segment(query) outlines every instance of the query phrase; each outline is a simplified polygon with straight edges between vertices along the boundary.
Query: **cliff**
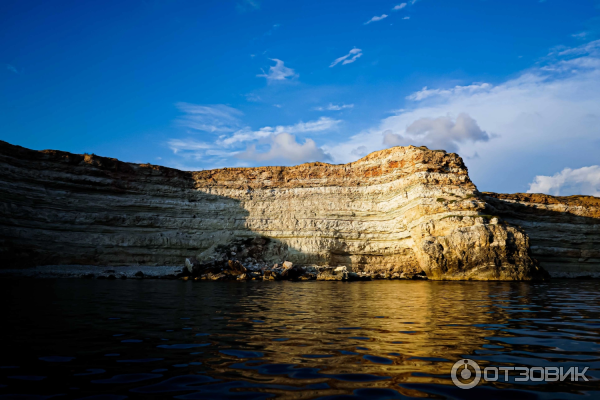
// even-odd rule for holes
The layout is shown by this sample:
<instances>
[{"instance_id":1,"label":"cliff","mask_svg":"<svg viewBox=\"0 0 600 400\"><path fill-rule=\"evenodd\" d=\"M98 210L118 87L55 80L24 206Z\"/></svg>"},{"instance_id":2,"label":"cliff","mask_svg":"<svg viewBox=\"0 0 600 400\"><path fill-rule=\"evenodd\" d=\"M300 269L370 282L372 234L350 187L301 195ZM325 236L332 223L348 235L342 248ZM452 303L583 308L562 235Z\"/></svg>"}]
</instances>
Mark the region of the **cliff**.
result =
<instances>
[{"instance_id":1,"label":"cliff","mask_svg":"<svg viewBox=\"0 0 600 400\"><path fill-rule=\"evenodd\" d=\"M147 164L139 165L93 155L79 155L58 151L34 151L0 141L0 257L3 267L57 264L126 265L182 265L185 257L198 254L199 259L209 259L219 245L227 245L246 238L263 237L271 239L263 257L267 262L287 260L304 265L348 266L357 271L417 272L423 270L430 279L525 280L544 278L545 272L530 255L529 235L512 220L490 212L501 209L498 197L481 195L469 178L466 166L458 155L419 147L397 147L373 153L353 163L342 165L311 163L291 167L229 168L215 170L188 172ZM598 269L597 259L590 256L587 262ZM590 228L597 239L597 225ZM574 215L566 213L564 219L571 220Z\"/></svg>"},{"instance_id":2,"label":"cliff","mask_svg":"<svg viewBox=\"0 0 600 400\"><path fill-rule=\"evenodd\" d=\"M490 212L497 214L508 223L522 227L527 233L530 238L530 248L532 254L553 277L572 277L587 276L600 278L600 198L589 196L574 196L562 197L539 194L499 194L484 192L483 196L490 208Z\"/></svg>"}]
</instances>

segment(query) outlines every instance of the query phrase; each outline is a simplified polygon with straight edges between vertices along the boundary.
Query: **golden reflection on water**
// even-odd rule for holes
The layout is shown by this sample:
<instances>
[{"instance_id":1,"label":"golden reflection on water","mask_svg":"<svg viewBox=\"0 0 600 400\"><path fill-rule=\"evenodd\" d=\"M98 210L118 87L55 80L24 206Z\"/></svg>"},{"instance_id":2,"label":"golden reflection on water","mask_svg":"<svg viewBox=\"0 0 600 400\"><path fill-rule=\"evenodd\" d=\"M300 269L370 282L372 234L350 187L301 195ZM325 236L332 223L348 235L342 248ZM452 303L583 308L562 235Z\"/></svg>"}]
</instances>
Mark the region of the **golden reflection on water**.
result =
<instances>
[{"instance_id":1,"label":"golden reflection on water","mask_svg":"<svg viewBox=\"0 0 600 400\"><path fill-rule=\"evenodd\" d=\"M255 362L274 364L292 364L304 368L318 368L324 379L308 380L302 384L327 381L331 388L326 394L345 393L357 387L356 382L343 382L325 379L328 374L370 374L390 377L384 380L368 383L369 387L393 388L408 396L426 396L421 392L397 386L405 382L451 385L449 373L454 362L473 354L491 343L487 338L500 335L514 316L507 312L517 305L520 312L531 311L527 303L532 287L531 283L492 282L384 282L346 283L316 282L309 284L280 283L275 286L258 288L251 294L240 298L238 305L246 310L238 312L246 318L232 316L228 326L232 333L222 334L233 338L232 347L260 349L266 355ZM265 382L265 376L255 370L239 370L244 380ZM284 376L270 376L269 383L292 385L299 383ZM239 360L224 362L218 372L226 374L237 367Z\"/></svg>"},{"instance_id":2,"label":"golden reflection on water","mask_svg":"<svg viewBox=\"0 0 600 400\"><path fill-rule=\"evenodd\" d=\"M499 397L498 389L509 388L511 396L534 396L548 392L555 398L584 395L600 397L600 281L562 281L546 283L391 281L355 282L259 282L89 281L63 280L50 284L39 281L7 283L0 292L11 310L6 317L9 347L20 350L3 361L21 365L19 374L48 375L48 379L22 386L22 393L45 394L59 383L66 390L73 385L73 372L101 368L103 378L156 374L141 382L133 381L127 386L97 386L93 378L81 377L76 385L89 393L132 395L131 391L185 399L224 398L257 398L251 393L285 399L312 399L320 396L349 395L366 388L394 391L394 396L379 398L464 396L450 381L451 365L463 358L475 359L481 366L588 366L592 381L533 384L486 383L470 391L472 398ZM37 358L59 353L75 357L74 361L45 369ZM206 380L183 389L169 380L190 378ZM148 363L127 363L132 359L154 359ZM371 398L372 392L362 393L363 398ZM115 352L117 358L105 356Z\"/></svg>"}]
</instances>

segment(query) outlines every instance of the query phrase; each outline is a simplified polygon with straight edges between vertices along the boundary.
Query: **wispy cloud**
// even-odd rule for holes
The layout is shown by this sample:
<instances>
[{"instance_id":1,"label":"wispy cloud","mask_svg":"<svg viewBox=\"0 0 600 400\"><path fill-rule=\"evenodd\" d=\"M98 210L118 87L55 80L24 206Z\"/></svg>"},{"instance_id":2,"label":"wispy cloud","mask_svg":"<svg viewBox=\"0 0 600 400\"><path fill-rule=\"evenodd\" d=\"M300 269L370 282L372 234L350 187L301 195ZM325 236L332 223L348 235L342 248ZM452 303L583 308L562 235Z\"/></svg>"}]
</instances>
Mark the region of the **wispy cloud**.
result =
<instances>
[{"instance_id":1,"label":"wispy cloud","mask_svg":"<svg viewBox=\"0 0 600 400\"><path fill-rule=\"evenodd\" d=\"M329 67L333 67L340 63L341 61L342 65L344 65L355 62L358 58L362 56L362 50L355 47L355 48L351 49L350 52L346 55L338 58L331 63Z\"/></svg>"},{"instance_id":2,"label":"wispy cloud","mask_svg":"<svg viewBox=\"0 0 600 400\"><path fill-rule=\"evenodd\" d=\"M595 40L576 47L566 48L561 48L560 51L556 51L550 52L549 56L557 56L561 57L565 56L570 57L575 57L590 54L594 55L600 51L600 40Z\"/></svg>"},{"instance_id":3,"label":"wispy cloud","mask_svg":"<svg viewBox=\"0 0 600 400\"><path fill-rule=\"evenodd\" d=\"M241 13L249 11L257 10L260 8L260 4L258 0L241 0L236 3L236 10Z\"/></svg>"},{"instance_id":4,"label":"wispy cloud","mask_svg":"<svg viewBox=\"0 0 600 400\"><path fill-rule=\"evenodd\" d=\"M449 96L463 94L472 94L478 92L489 90L492 88L492 85L488 83L477 83L472 85L462 86L455 86L454 88L446 89L430 89L426 86L420 91L413 93L405 98L405 99L416 101L420 101L430 97L437 96Z\"/></svg>"},{"instance_id":5,"label":"wispy cloud","mask_svg":"<svg viewBox=\"0 0 600 400\"><path fill-rule=\"evenodd\" d=\"M575 193L579 194L595 196L600 196L600 166L594 165L595 166L584 167L577 169L566 168L552 176L536 176L534 180L530 185L528 193L543 193L555 195L567 194L571 194Z\"/></svg>"},{"instance_id":6,"label":"wispy cloud","mask_svg":"<svg viewBox=\"0 0 600 400\"><path fill-rule=\"evenodd\" d=\"M230 136L224 135L219 138L217 142L218 146L224 146L228 147L238 143L251 141L282 133L296 134L315 133L327 131L335 128L343 121L326 117L322 117L315 121L301 122L291 125L280 125L272 127L268 126L263 127L255 131L248 128L240 129Z\"/></svg>"},{"instance_id":7,"label":"wispy cloud","mask_svg":"<svg viewBox=\"0 0 600 400\"><path fill-rule=\"evenodd\" d=\"M190 165L209 164L214 167L229 166L251 162L274 162L285 164L313 161L327 161L331 157L318 147L313 139L304 138L301 144L295 137L316 134L336 129L342 120L325 117L305 122L303 121L290 125L264 126L256 131L242 124L241 111L225 105L198 105L178 102L177 107L184 112L183 116L177 119L178 124L189 129L188 133L206 132L215 134L212 138L204 133L200 140L192 137L171 139L165 144L179 158L171 164L179 168L188 169Z\"/></svg>"},{"instance_id":8,"label":"wispy cloud","mask_svg":"<svg viewBox=\"0 0 600 400\"><path fill-rule=\"evenodd\" d=\"M397 11L403 9L407 6L407 3L402 3L397 5L392 8L393 11Z\"/></svg>"},{"instance_id":9,"label":"wispy cloud","mask_svg":"<svg viewBox=\"0 0 600 400\"><path fill-rule=\"evenodd\" d=\"M299 76L293 69L285 66L283 61L278 59L272 59L270 60L275 61L275 65L270 67L268 74L263 70L263 74L258 74L257 77L263 77L270 81L283 81L294 78Z\"/></svg>"},{"instance_id":10,"label":"wispy cloud","mask_svg":"<svg viewBox=\"0 0 600 400\"><path fill-rule=\"evenodd\" d=\"M254 93L250 93L243 95L245 96L247 101L252 102L259 102L263 99L260 96Z\"/></svg>"},{"instance_id":11,"label":"wispy cloud","mask_svg":"<svg viewBox=\"0 0 600 400\"><path fill-rule=\"evenodd\" d=\"M375 16L371 18L371 19L364 23L364 25L367 25L373 22L376 22L384 19L388 17L388 15L387 14L383 14L380 16Z\"/></svg>"},{"instance_id":12,"label":"wispy cloud","mask_svg":"<svg viewBox=\"0 0 600 400\"><path fill-rule=\"evenodd\" d=\"M464 113L477 124L478 129L467 131L475 134L467 137L484 139L479 131L487 133L489 140L463 140L450 142L450 149L458 148L459 154L468 156L477 153L479 157L466 158L471 177L483 190L526 191L536 174L551 176L557 169L541 174L539 170L550 167L578 168L584 165L597 165L597 155L600 150L598 131L600 123L600 40L569 48L559 49L513 78L496 84L474 83L470 85L425 89L410 95L407 106L401 103L393 106L404 109L381 120L344 141L324 146L324 150L331 154L335 163L355 161L354 150L364 145L369 152L381 149L393 144L411 144L418 145L432 143L442 130L433 128L431 122L443 116L450 118L456 126L459 114ZM419 129L424 118L429 120L429 130ZM568 188L563 187L560 193L577 194Z\"/></svg>"},{"instance_id":13,"label":"wispy cloud","mask_svg":"<svg viewBox=\"0 0 600 400\"><path fill-rule=\"evenodd\" d=\"M575 38L584 40L588 36L588 32L581 32L579 33L570 35Z\"/></svg>"},{"instance_id":14,"label":"wispy cloud","mask_svg":"<svg viewBox=\"0 0 600 400\"><path fill-rule=\"evenodd\" d=\"M195 140L195 139L173 139L168 142L168 146L176 155L180 151L185 150L190 151L194 151L211 149L213 146L207 143Z\"/></svg>"},{"instance_id":15,"label":"wispy cloud","mask_svg":"<svg viewBox=\"0 0 600 400\"><path fill-rule=\"evenodd\" d=\"M11 72L18 74L19 74L19 72L16 67L10 64L6 64L6 69Z\"/></svg>"},{"instance_id":16,"label":"wispy cloud","mask_svg":"<svg viewBox=\"0 0 600 400\"><path fill-rule=\"evenodd\" d=\"M341 104L339 105L330 103L328 106L322 107L315 107L314 109L318 111L339 111L344 109L353 108L355 104Z\"/></svg>"},{"instance_id":17,"label":"wispy cloud","mask_svg":"<svg viewBox=\"0 0 600 400\"><path fill-rule=\"evenodd\" d=\"M406 16L401 19L405 20L409 20L411 18L408 16Z\"/></svg>"},{"instance_id":18,"label":"wispy cloud","mask_svg":"<svg viewBox=\"0 0 600 400\"><path fill-rule=\"evenodd\" d=\"M234 131L240 127L240 120L237 118L244 114L237 109L224 105L198 105L184 102L176 103L176 107L185 114L177 119L178 124L193 130L209 132L230 132Z\"/></svg>"}]
</instances>

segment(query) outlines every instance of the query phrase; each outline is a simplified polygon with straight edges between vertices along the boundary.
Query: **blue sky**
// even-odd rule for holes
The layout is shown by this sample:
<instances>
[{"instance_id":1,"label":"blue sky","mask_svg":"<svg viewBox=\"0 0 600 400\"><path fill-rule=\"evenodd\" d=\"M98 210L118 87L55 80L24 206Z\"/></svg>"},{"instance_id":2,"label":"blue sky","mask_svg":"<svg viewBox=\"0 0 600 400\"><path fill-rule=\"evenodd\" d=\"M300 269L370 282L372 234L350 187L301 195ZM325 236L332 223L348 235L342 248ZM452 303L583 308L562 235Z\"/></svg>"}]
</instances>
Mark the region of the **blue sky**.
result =
<instances>
[{"instance_id":1,"label":"blue sky","mask_svg":"<svg viewBox=\"0 0 600 400\"><path fill-rule=\"evenodd\" d=\"M595 0L473 0L335 1L227 0L211 1L157 0L84 2L80 1L4 1L0 2L0 139L34 149L59 149L78 153L89 152L133 162L145 162L191 170L231 166L292 165L307 161L350 162L376 150L395 145L423 145L460 153L480 190L507 192L533 191L567 195L577 193L600 195L600 3Z\"/></svg>"}]
</instances>

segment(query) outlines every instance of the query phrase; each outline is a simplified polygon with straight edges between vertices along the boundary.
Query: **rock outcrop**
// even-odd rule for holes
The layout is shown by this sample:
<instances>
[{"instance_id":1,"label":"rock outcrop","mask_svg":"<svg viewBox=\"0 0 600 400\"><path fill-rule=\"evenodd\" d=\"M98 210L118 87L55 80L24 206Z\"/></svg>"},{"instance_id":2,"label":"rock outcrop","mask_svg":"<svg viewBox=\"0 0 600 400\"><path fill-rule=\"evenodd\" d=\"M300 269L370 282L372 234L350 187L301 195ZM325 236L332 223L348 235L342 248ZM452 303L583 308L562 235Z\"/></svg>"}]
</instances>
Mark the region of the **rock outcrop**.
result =
<instances>
[{"instance_id":1,"label":"rock outcrop","mask_svg":"<svg viewBox=\"0 0 600 400\"><path fill-rule=\"evenodd\" d=\"M529 236L532 254L553 277L591 277L600 278L600 198L589 196L574 196L562 197L539 194L499 194L485 192L483 196L491 212L497 215L510 224L522 227Z\"/></svg>"},{"instance_id":2,"label":"rock outcrop","mask_svg":"<svg viewBox=\"0 0 600 400\"><path fill-rule=\"evenodd\" d=\"M490 213L490 197L481 195L469 178L466 166L458 155L419 147L396 147L376 152L350 164L340 165L309 163L291 167L230 168L189 172L147 164L133 164L94 155L79 155L58 151L34 151L0 141L0 255L3 267L55 264L121 265L183 265L185 258L195 255L199 263L214 262L222 248L241 240L269 238L257 254L230 252L233 260L242 264L263 263L267 265L288 261L299 266L347 266L353 273L414 274L424 271L431 280L527 280L544 278L546 273L531 256L528 236L522 228Z\"/></svg>"}]
</instances>

